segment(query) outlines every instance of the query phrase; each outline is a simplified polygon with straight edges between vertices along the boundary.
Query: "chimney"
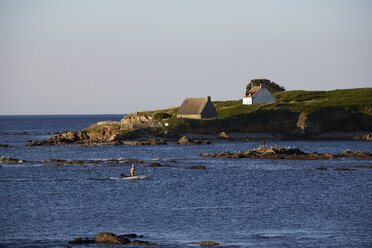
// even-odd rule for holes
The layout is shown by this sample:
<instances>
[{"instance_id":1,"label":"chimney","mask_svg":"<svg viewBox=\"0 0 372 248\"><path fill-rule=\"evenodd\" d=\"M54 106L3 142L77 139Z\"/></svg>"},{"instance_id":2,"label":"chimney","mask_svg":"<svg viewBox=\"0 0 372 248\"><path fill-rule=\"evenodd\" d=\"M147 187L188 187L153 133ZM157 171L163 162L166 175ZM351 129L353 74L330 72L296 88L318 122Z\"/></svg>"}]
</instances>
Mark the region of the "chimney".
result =
<instances>
[{"instance_id":1,"label":"chimney","mask_svg":"<svg viewBox=\"0 0 372 248\"><path fill-rule=\"evenodd\" d=\"M206 99L207 101L211 101L211 96L207 96Z\"/></svg>"}]
</instances>

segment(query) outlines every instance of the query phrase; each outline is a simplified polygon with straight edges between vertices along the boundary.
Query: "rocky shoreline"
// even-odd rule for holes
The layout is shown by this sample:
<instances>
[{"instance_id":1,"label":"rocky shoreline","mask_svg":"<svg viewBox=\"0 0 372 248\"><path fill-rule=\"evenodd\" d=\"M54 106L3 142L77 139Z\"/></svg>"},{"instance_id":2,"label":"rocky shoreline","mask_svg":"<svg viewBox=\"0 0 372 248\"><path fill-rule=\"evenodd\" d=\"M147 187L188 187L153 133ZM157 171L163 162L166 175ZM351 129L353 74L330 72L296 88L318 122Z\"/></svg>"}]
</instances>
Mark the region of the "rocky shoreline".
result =
<instances>
[{"instance_id":1,"label":"rocky shoreline","mask_svg":"<svg viewBox=\"0 0 372 248\"><path fill-rule=\"evenodd\" d=\"M184 133L179 133L165 130L161 128L144 128L141 129L129 131L125 133L113 132L94 133L85 131L66 131L50 137L44 140L32 140L26 145L30 147L35 146L70 145L94 146L105 145L110 145L114 146L121 145L164 145L171 144L192 145L209 144L212 142L233 142L256 141L271 141L294 140L313 140L317 141L322 140L351 140L368 141L372 140L372 135L363 133L327 133L320 135L308 137L302 136L289 136L277 134L263 133L230 133L222 132L218 134L206 134Z\"/></svg>"},{"instance_id":2,"label":"rocky shoreline","mask_svg":"<svg viewBox=\"0 0 372 248\"><path fill-rule=\"evenodd\" d=\"M57 135L48 138L44 140L32 140L26 145L30 147L35 146L69 145L97 146L98 145L164 145L172 143L174 144L189 145L210 144L209 139L195 138L194 139L168 132L162 132L162 130L151 128L152 129L135 130L137 131L129 132L124 134L114 133L110 135L105 134L93 134L89 132L79 131L65 131Z\"/></svg>"},{"instance_id":3,"label":"rocky shoreline","mask_svg":"<svg viewBox=\"0 0 372 248\"><path fill-rule=\"evenodd\" d=\"M307 160L320 160L342 158L347 158L372 159L372 153L368 152L363 152L346 150L342 153L330 154L321 154L314 152L310 153L306 153L297 148L288 148L277 146L272 147L260 146L260 147L242 152L238 152L232 153L225 151L218 154L212 154L206 153L198 155L203 157L224 158L238 158L261 159L284 159Z\"/></svg>"}]
</instances>

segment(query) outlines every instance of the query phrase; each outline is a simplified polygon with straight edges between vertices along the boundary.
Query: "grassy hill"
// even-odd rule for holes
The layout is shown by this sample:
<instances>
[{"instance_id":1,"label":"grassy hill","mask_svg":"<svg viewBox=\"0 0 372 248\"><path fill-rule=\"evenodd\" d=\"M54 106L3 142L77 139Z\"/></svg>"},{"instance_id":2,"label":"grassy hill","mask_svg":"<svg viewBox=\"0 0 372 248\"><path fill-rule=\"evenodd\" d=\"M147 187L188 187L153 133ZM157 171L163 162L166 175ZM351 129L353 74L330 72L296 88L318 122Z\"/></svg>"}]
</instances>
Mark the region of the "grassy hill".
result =
<instances>
[{"instance_id":1,"label":"grassy hill","mask_svg":"<svg viewBox=\"0 0 372 248\"><path fill-rule=\"evenodd\" d=\"M243 105L241 99L233 101L219 101L213 102L218 112L218 119L208 120L200 120L180 119L175 117L179 108L174 108L165 110L151 111L137 113L137 115L146 114L161 117L165 112L169 118L161 120L163 118L154 118L158 121L167 122L170 129L186 132L205 133L217 133L221 131L287 133L291 133L300 131L307 133L316 133L338 131L352 131L365 130L369 131L372 127L372 88L361 88L357 89L348 89L328 91L287 91L275 93L276 104L265 104Z\"/></svg>"},{"instance_id":2,"label":"grassy hill","mask_svg":"<svg viewBox=\"0 0 372 248\"><path fill-rule=\"evenodd\" d=\"M275 93L274 95L276 99L276 104L261 109L261 111L274 110L287 110L299 113L303 112L308 114L323 108L336 108L356 111L367 114L372 115L372 88L360 88L358 89L352 89L328 91L284 91ZM227 101L213 102L218 112L220 118L224 119L253 113L259 106L268 105L266 104L243 105L241 100L234 101Z\"/></svg>"},{"instance_id":3,"label":"grassy hill","mask_svg":"<svg viewBox=\"0 0 372 248\"><path fill-rule=\"evenodd\" d=\"M84 132L107 136L117 133L128 135L135 133L146 127L160 128L164 131L170 130L175 132L186 133L217 134L222 131L231 132L257 133L261 132L284 135L290 137L304 137L330 132L337 132L372 131L372 88L363 88L359 89L350 89L327 91L287 91L275 93L276 104L265 104L243 105L241 99L233 101L217 101L213 103L218 113L218 118L206 120L182 119L176 117L179 107L153 111L146 111L130 114L124 117L121 123L97 124L91 126Z\"/></svg>"}]
</instances>

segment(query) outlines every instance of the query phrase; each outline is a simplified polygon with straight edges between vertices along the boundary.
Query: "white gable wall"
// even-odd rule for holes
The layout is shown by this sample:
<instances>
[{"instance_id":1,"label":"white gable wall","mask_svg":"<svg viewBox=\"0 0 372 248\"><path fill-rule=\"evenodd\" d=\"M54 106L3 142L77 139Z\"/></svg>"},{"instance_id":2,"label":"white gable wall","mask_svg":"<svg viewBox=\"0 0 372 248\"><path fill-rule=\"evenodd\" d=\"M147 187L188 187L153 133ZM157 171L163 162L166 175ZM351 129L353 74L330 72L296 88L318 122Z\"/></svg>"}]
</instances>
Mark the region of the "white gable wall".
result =
<instances>
[{"instance_id":1,"label":"white gable wall","mask_svg":"<svg viewBox=\"0 0 372 248\"><path fill-rule=\"evenodd\" d=\"M251 105L252 103L252 97L244 97L243 100L243 105Z\"/></svg>"}]
</instances>

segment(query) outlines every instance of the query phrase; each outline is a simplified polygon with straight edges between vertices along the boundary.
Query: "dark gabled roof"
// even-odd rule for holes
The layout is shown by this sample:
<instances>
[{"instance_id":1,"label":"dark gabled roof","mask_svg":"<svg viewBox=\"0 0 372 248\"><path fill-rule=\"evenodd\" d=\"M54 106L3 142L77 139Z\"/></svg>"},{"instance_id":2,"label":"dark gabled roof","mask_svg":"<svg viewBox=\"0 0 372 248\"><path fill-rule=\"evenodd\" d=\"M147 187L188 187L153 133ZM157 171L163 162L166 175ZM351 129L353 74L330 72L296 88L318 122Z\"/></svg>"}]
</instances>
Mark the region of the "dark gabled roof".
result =
<instances>
[{"instance_id":1,"label":"dark gabled roof","mask_svg":"<svg viewBox=\"0 0 372 248\"><path fill-rule=\"evenodd\" d=\"M178 114L201 114L208 101L208 99L206 98L186 98L183 102L178 112Z\"/></svg>"}]
</instances>

